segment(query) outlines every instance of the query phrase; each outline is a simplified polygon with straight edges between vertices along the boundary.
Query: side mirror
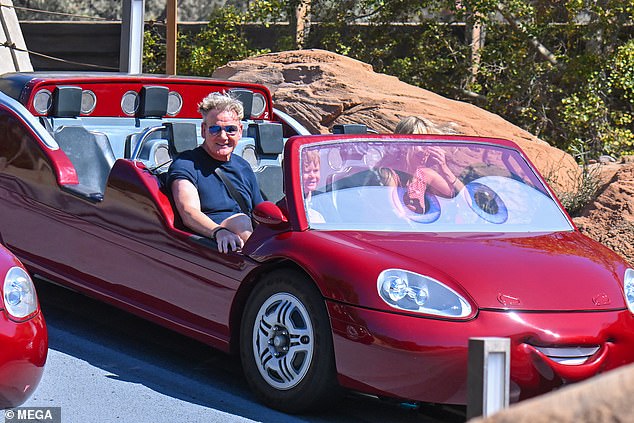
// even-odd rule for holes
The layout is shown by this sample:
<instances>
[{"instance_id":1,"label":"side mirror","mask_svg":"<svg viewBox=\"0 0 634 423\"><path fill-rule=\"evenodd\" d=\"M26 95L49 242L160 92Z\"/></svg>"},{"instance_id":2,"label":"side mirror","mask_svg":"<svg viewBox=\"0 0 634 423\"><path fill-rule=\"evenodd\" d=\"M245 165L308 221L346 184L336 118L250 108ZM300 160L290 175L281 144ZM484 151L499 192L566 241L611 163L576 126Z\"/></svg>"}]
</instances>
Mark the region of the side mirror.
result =
<instances>
[{"instance_id":1,"label":"side mirror","mask_svg":"<svg viewBox=\"0 0 634 423\"><path fill-rule=\"evenodd\" d=\"M279 207L273 203L269 201L264 201L256 206L253 211L253 216L254 220L260 224L271 226L277 226L289 223L288 222L288 219Z\"/></svg>"}]
</instances>

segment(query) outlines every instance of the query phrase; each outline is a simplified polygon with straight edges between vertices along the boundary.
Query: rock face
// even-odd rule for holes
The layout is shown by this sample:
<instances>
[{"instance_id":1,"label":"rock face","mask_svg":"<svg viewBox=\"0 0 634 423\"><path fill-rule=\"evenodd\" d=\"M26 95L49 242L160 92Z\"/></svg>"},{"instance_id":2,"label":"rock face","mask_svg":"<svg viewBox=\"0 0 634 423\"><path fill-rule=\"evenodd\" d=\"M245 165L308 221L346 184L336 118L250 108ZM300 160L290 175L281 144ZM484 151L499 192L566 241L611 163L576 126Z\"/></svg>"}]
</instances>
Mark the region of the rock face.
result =
<instances>
[{"instance_id":1,"label":"rock face","mask_svg":"<svg viewBox=\"0 0 634 423\"><path fill-rule=\"evenodd\" d=\"M581 216L574 219L575 224L579 227L580 231L607 246L628 260L630 264L634 265L634 163L621 166L617 166L615 171L608 171L611 176L608 181L605 188L591 205L581 212Z\"/></svg>"},{"instance_id":2,"label":"rock face","mask_svg":"<svg viewBox=\"0 0 634 423\"><path fill-rule=\"evenodd\" d=\"M404 83L393 77L373 72L369 65L329 52L314 50L310 51L293 51L267 55L231 63L215 72L214 77L263 83L271 90L277 108L291 115L313 133L327 133L334 124L362 123L380 132L391 132L403 116L414 115L428 119L441 131L470 135L507 138L518 143L544 176L559 190L570 190L579 179L579 169L573 158L497 116L469 104L451 100L422 89ZM634 364L594 379L571 386L550 394L520 403L485 420L493 422L586 422L590 423L631 421L631 399L634 394ZM634 264L634 164L613 167L610 171L606 186L599 197L575 221L581 231L610 247Z\"/></svg>"},{"instance_id":3,"label":"rock face","mask_svg":"<svg viewBox=\"0 0 634 423\"><path fill-rule=\"evenodd\" d=\"M554 422L565 423L601 423L624 422L632 421L632 406L631 399L634 394L634 365L628 365L596 377L592 379L569 386L555 392L518 403L487 418L470 419L468 423L550 423Z\"/></svg>"},{"instance_id":4,"label":"rock face","mask_svg":"<svg viewBox=\"0 0 634 423\"><path fill-rule=\"evenodd\" d=\"M557 190L570 190L580 172L573 158L496 115L467 103L448 99L423 89L401 82L395 77L373 72L371 65L330 52L319 50L302 50L269 54L229 64L216 70L212 76L219 78L263 83L271 90L276 107L292 116L313 133L328 133L334 124L362 123L381 133L392 132L400 118L413 115L425 118L432 122L439 131L469 135L505 138L517 142L541 172Z\"/></svg>"},{"instance_id":5,"label":"rock face","mask_svg":"<svg viewBox=\"0 0 634 423\"><path fill-rule=\"evenodd\" d=\"M498 116L470 104L452 100L402 82L394 77L374 72L370 65L323 50L302 50L270 54L230 63L214 72L213 77L262 83L271 90L276 107L292 116L313 133L328 133L334 124L362 123L379 132L392 132L401 117L415 115L431 121L439 132L506 138L516 142L558 193L575 191L578 186L580 169L571 156L551 146ZM582 232L612 248L634 265L634 164L611 167L605 191L575 221Z\"/></svg>"}]
</instances>

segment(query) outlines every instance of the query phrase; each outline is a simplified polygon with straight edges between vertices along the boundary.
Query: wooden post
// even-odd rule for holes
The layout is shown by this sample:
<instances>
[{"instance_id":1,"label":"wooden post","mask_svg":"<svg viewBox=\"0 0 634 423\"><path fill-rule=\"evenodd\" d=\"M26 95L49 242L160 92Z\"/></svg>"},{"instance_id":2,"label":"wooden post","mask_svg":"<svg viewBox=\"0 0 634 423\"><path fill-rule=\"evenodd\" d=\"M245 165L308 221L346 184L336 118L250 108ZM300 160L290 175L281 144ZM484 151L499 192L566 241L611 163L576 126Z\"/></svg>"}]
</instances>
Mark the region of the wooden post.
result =
<instances>
[{"instance_id":1,"label":"wooden post","mask_svg":"<svg viewBox=\"0 0 634 423\"><path fill-rule=\"evenodd\" d=\"M32 66L20 26L11 0L1 2L5 7L0 7L0 21L1 25L0 32L0 43L5 43L15 46L17 49L6 47L0 49L0 71L5 72L21 71L26 72L33 71Z\"/></svg>"},{"instance_id":2,"label":"wooden post","mask_svg":"<svg viewBox=\"0 0 634 423\"><path fill-rule=\"evenodd\" d=\"M177 23L178 19L177 15L177 0L167 0L167 39L166 70L167 75L177 75Z\"/></svg>"}]
</instances>

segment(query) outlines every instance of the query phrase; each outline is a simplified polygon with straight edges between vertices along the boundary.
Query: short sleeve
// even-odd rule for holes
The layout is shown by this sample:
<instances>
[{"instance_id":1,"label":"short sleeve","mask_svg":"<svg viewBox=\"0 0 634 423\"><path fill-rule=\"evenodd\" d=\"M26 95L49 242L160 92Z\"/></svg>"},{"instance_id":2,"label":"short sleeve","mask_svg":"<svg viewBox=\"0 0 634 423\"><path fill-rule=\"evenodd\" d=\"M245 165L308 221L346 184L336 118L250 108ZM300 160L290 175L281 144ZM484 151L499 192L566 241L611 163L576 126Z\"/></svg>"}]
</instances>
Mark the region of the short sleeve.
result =
<instances>
[{"instance_id":1,"label":"short sleeve","mask_svg":"<svg viewBox=\"0 0 634 423\"><path fill-rule=\"evenodd\" d=\"M194 166L192 161L184 158L179 157L173 161L168 171L167 184L169 188L175 180L184 179L189 181L195 186L197 186L197 179L196 174L194 170Z\"/></svg>"}]
</instances>

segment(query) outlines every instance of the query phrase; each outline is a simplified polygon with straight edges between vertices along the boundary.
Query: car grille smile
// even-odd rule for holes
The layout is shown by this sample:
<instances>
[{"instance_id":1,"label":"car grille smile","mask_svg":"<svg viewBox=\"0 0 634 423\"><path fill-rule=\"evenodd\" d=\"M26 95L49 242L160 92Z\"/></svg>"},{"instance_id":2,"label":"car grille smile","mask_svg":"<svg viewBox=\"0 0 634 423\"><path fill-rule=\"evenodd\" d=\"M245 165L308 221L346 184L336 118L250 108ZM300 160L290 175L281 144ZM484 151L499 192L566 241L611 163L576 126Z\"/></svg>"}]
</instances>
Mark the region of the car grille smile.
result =
<instances>
[{"instance_id":1,"label":"car grille smile","mask_svg":"<svg viewBox=\"0 0 634 423\"><path fill-rule=\"evenodd\" d=\"M578 365L583 364L601 348L599 346L579 347L541 347L533 346L533 347L552 360L560 364L567 365Z\"/></svg>"}]
</instances>

